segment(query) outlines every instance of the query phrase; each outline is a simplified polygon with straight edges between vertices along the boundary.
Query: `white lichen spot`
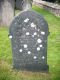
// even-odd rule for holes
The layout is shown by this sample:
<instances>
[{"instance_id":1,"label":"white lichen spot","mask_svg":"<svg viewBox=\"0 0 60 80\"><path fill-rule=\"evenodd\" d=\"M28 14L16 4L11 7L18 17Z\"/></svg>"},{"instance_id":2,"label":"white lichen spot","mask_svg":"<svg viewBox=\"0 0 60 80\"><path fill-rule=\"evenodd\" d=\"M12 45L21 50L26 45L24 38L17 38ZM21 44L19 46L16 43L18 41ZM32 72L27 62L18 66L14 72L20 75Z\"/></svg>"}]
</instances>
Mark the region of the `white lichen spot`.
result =
<instances>
[{"instance_id":1,"label":"white lichen spot","mask_svg":"<svg viewBox=\"0 0 60 80\"><path fill-rule=\"evenodd\" d=\"M41 31L41 34L44 35L45 35L45 32Z\"/></svg>"},{"instance_id":2,"label":"white lichen spot","mask_svg":"<svg viewBox=\"0 0 60 80\"><path fill-rule=\"evenodd\" d=\"M43 45L39 45L39 47L43 47Z\"/></svg>"},{"instance_id":3,"label":"white lichen spot","mask_svg":"<svg viewBox=\"0 0 60 80\"><path fill-rule=\"evenodd\" d=\"M27 44L24 44L24 48L27 48Z\"/></svg>"},{"instance_id":4,"label":"white lichen spot","mask_svg":"<svg viewBox=\"0 0 60 80\"><path fill-rule=\"evenodd\" d=\"M38 39L37 42L40 43L43 41L40 39Z\"/></svg>"},{"instance_id":5,"label":"white lichen spot","mask_svg":"<svg viewBox=\"0 0 60 80\"><path fill-rule=\"evenodd\" d=\"M12 39L12 35L10 35L9 38Z\"/></svg>"},{"instance_id":6,"label":"white lichen spot","mask_svg":"<svg viewBox=\"0 0 60 80\"><path fill-rule=\"evenodd\" d=\"M19 52L22 52L24 50L20 49Z\"/></svg>"},{"instance_id":7,"label":"white lichen spot","mask_svg":"<svg viewBox=\"0 0 60 80\"><path fill-rule=\"evenodd\" d=\"M23 21L26 23L30 20L27 18Z\"/></svg>"},{"instance_id":8,"label":"white lichen spot","mask_svg":"<svg viewBox=\"0 0 60 80\"><path fill-rule=\"evenodd\" d=\"M31 27L34 28L37 26L33 23L31 23Z\"/></svg>"},{"instance_id":9,"label":"white lichen spot","mask_svg":"<svg viewBox=\"0 0 60 80\"><path fill-rule=\"evenodd\" d=\"M37 35L37 32L34 32L34 36Z\"/></svg>"},{"instance_id":10,"label":"white lichen spot","mask_svg":"<svg viewBox=\"0 0 60 80\"><path fill-rule=\"evenodd\" d=\"M28 54L31 54L30 50L29 52L28 50Z\"/></svg>"},{"instance_id":11,"label":"white lichen spot","mask_svg":"<svg viewBox=\"0 0 60 80\"><path fill-rule=\"evenodd\" d=\"M42 55L42 59L45 59L44 55L43 57Z\"/></svg>"},{"instance_id":12,"label":"white lichen spot","mask_svg":"<svg viewBox=\"0 0 60 80\"><path fill-rule=\"evenodd\" d=\"M37 47L37 51L40 51L40 47Z\"/></svg>"},{"instance_id":13,"label":"white lichen spot","mask_svg":"<svg viewBox=\"0 0 60 80\"><path fill-rule=\"evenodd\" d=\"M36 55L35 57L34 55L34 59L37 59Z\"/></svg>"},{"instance_id":14,"label":"white lichen spot","mask_svg":"<svg viewBox=\"0 0 60 80\"><path fill-rule=\"evenodd\" d=\"M29 35L29 32L26 32L26 35Z\"/></svg>"}]
</instances>

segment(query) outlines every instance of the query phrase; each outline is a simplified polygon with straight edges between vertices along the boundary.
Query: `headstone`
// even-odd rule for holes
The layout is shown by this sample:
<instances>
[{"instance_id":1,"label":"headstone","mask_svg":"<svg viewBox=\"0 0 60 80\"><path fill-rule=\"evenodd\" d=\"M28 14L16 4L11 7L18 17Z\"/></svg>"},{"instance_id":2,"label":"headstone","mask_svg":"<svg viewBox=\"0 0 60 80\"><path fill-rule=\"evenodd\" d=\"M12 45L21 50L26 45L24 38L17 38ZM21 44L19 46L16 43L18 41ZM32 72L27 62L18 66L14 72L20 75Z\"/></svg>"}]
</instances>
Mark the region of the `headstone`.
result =
<instances>
[{"instance_id":1,"label":"headstone","mask_svg":"<svg viewBox=\"0 0 60 80\"><path fill-rule=\"evenodd\" d=\"M22 3L22 9L25 10L31 9L33 0L23 0Z\"/></svg>"},{"instance_id":2,"label":"headstone","mask_svg":"<svg viewBox=\"0 0 60 80\"><path fill-rule=\"evenodd\" d=\"M16 8L17 9L23 10L22 9L23 0L16 0L16 6L15 4Z\"/></svg>"},{"instance_id":3,"label":"headstone","mask_svg":"<svg viewBox=\"0 0 60 80\"><path fill-rule=\"evenodd\" d=\"M49 33L48 25L44 18L38 13L34 11L30 10L26 11L24 11L13 20L10 27L10 31L9 29L10 33L9 37L11 40L12 47L13 59L13 67L17 69L23 70L38 71L48 71L48 67L49 68L47 64L47 40Z\"/></svg>"},{"instance_id":4,"label":"headstone","mask_svg":"<svg viewBox=\"0 0 60 80\"><path fill-rule=\"evenodd\" d=\"M1 0L0 3L0 12L1 18L0 16L1 20L1 25L5 26L9 26L12 21L12 20L14 16L14 12L15 4L15 0Z\"/></svg>"},{"instance_id":5,"label":"headstone","mask_svg":"<svg viewBox=\"0 0 60 80\"><path fill-rule=\"evenodd\" d=\"M32 4L32 1L34 0L16 0L16 9L24 10L30 8L31 8Z\"/></svg>"},{"instance_id":6,"label":"headstone","mask_svg":"<svg viewBox=\"0 0 60 80\"><path fill-rule=\"evenodd\" d=\"M2 19L1 21L2 17L2 10L1 6L3 6L1 4L2 0L0 0L0 25L1 27L1 23Z\"/></svg>"}]
</instances>

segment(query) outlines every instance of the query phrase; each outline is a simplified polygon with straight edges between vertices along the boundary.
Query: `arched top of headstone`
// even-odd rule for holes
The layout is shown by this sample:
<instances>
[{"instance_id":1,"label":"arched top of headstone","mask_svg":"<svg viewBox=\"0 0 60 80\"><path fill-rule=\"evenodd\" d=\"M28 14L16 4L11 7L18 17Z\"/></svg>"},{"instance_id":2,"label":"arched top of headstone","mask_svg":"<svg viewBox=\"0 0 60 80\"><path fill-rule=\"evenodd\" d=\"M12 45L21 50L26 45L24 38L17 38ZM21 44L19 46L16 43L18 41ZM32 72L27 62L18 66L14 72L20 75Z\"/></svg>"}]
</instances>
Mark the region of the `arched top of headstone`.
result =
<instances>
[{"instance_id":1,"label":"arched top of headstone","mask_svg":"<svg viewBox=\"0 0 60 80\"><path fill-rule=\"evenodd\" d=\"M28 28L29 27L30 28L31 26L31 30L32 29L31 25L36 27L34 28L41 31L44 31L46 34L47 36L49 33L48 25L45 19L38 13L34 11L32 11L28 10L30 11L25 11L21 13L21 14L16 17L15 18L12 22L10 26L10 33L14 33L17 29L20 29L22 32L23 28Z\"/></svg>"}]
</instances>

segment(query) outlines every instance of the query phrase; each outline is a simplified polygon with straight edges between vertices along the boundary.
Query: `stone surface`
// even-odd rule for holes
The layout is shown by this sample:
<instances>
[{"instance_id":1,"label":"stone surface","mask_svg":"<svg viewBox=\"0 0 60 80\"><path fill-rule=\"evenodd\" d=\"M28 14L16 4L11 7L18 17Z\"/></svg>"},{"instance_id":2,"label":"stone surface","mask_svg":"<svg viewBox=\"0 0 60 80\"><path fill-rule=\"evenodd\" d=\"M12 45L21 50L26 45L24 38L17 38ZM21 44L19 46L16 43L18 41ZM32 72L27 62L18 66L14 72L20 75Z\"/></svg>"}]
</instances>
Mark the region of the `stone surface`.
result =
<instances>
[{"instance_id":1,"label":"stone surface","mask_svg":"<svg viewBox=\"0 0 60 80\"><path fill-rule=\"evenodd\" d=\"M0 26L1 24L2 19L1 21L2 18L2 10L1 6L3 6L1 4L2 0L0 2Z\"/></svg>"},{"instance_id":2,"label":"stone surface","mask_svg":"<svg viewBox=\"0 0 60 80\"><path fill-rule=\"evenodd\" d=\"M15 4L15 0L1 0L0 3L0 12L1 18L0 16L1 20L0 18L1 23L0 24L3 26L9 26L12 21L12 20L14 16L14 12Z\"/></svg>"},{"instance_id":3,"label":"stone surface","mask_svg":"<svg viewBox=\"0 0 60 80\"><path fill-rule=\"evenodd\" d=\"M23 0L23 5L22 6L23 10L26 10L31 9L33 0Z\"/></svg>"},{"instance_id":4,"label":"stone surface","mask_svg":"<svg viewBox=\"0 0 60 80\"><path fill-rule=\"evenodd\" d=\"M47 23L41 15L34 11L26 11L24 12L23 12L18 16L14 19L10 27L10 34L9 38L11 39L12 48L13 58L13 67L17 69L25 70L40 71L46 71L48 70L47 59L47 38L49 34L48 24Z\"/></svg>"},{"instance_id":5,"label":"stone surface","mask_svg":"<svg viewBox=\"0 0 60 80\"><path fill-rule=\"evenodd\" d=\"M24 10L31 9L33 0L16 0L16 8L22 10Z\"/></svg>"},{"instance_id":6,"label":"stone surface","mask_svg":"<svg viewBox=\"0 0 60 80\"><path fill-rule=\"evenodd\" d=\"M16 0L16 1L15 5L16 3L16 8L22 10L22 8L23 0Z\"/></svg>"}]
</instances>

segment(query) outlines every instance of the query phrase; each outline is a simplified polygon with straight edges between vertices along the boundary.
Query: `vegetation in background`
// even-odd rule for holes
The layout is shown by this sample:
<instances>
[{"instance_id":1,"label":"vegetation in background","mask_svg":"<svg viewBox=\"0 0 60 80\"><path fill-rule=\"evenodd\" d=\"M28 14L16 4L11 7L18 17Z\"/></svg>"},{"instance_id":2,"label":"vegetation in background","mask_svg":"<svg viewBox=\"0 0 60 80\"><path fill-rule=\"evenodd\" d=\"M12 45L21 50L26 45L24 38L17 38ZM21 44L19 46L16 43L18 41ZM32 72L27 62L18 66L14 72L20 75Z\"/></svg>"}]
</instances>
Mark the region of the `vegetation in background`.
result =
<instances>
[{"instance_id":1,"label":"vegetation in background","mask_svg":"<svg viewBox=\"0 0 60 80\"><path fill-rule=\"evenodd\" d=\"M45 1L51 2L56 3L54 2L60 3L60 0L42 0Z\"/></svg>"},{"instance_id":2,"label":"vegetation in background","mask_svg":"<svg viewBox=\"0 0 60 80\"><path fill-rule=\"evenodd\" d=\"M8 37L9 33L9 28L5 27L0 27L0 80L60 80L60 18L57 17L47 11L45 11L45 10L35 6L34 6L31 8L38 12L42 15L43 15L47 22L48 22L50 35L49 34L48 41L48 59L49 69L49 73L34 72L22 71L17 71L13 69L12 68L12 54L10 41Z\"/></svg>"}]
</instances>

